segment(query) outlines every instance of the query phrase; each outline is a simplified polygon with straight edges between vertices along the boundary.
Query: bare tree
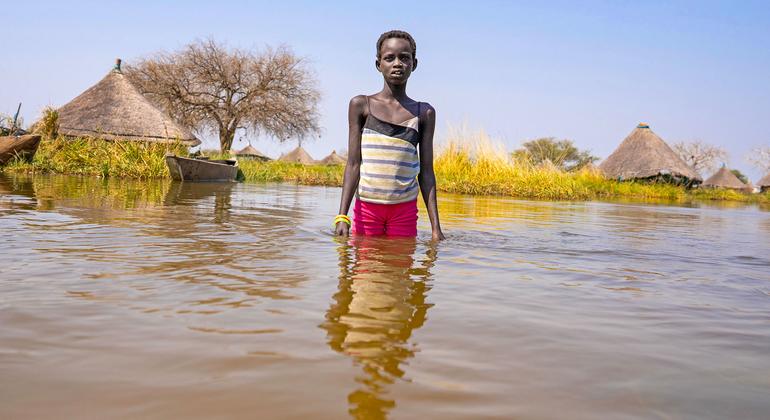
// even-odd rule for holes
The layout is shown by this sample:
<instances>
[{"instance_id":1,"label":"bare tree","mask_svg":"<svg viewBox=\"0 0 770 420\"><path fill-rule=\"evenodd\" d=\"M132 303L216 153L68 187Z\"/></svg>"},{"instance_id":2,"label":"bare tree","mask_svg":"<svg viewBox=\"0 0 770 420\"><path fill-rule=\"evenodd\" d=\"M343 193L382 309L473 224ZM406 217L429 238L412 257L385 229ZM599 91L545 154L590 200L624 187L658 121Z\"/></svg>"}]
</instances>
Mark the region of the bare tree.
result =
<instances>
[{"instance_id":1,"label":"bare tree","mask_svg":"<svg viewBox=\"0 0 770 420\"><path fill-rule=\"evenodd\" d=\"M708 172L714 171L719 164L727 160L728 154L723 148L707 144L699 140L688 142L679 142L674 145L674 149L682 159L694 170L702 175L704 170Z\"/></svg>"},{"instance_id":2,"label":"bare tree","mask_svg":"<svg viewBox=\"0 0 770 420\"><path fill-rule=\"evenodd\" d=\"M770 172L770 147L757 147L751 150L751 154L746 157L746 160L751 164L765 173Z\"/></svg>"},{"instance_id":3,"label":"bare tree","mask_svg":"<svg viewBox=\"0 0 770 420\"><path fill-rule=\"evenodd\" d=\"M173 53L163 52L142 60L135 66L127 66L124 72L145 96L175 118L199 132L218 133L222 152L231 149L236 130L243 129L257 135L264 133L275 137L280 141L317 134L319 130L317 106L320 96L315 79L302 58L297 57L286 47L251 50L230 49L210 39L192 43Z\"/></svg>"}]
</instances>

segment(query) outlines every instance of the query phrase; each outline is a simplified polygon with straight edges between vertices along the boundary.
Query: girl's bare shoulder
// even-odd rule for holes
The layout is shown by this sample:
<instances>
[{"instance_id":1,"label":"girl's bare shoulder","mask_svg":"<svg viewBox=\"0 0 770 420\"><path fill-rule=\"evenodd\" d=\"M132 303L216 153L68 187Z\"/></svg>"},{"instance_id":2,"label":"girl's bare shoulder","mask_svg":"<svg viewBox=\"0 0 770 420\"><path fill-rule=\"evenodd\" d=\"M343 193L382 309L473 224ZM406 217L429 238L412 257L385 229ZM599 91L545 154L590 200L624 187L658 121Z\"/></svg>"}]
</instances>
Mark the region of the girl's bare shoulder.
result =
<instances>
[{"instance_id":1,"label":"girl's bare shoulder","mask_svg":"<svg viewBox=\"0 0 770 420\"><path fill-rule=\"evenodd\" d=\"M357 108L362 109L366 108L367 100L367 96L362 94L361 95L357 95L351 98L350 103L349 103L351 108Z\"/></svg>"},{"instance_id":2,"label":"girl's bare shoulder","mask_svg":"<svg viewBox=\"0 0 770 420\"><path fill-rule=\"evenodd\" d=\"M367 103L367 95L357 95L350 99L349 106L349 115L365 116L368 108Z\"/></svg>"},{"instance_id":3,"label":"girl's bare shoulder","mask_svg":"<svg viewBox=\"0 0 770 420\"><path fill-rule=\"evenodd\" d=\"M420 108L420 117L426 119L431 120L435 120L435 116L436 112L435 108L429 103L427 102L419 102Z\"/></svg>"}]
</instances>

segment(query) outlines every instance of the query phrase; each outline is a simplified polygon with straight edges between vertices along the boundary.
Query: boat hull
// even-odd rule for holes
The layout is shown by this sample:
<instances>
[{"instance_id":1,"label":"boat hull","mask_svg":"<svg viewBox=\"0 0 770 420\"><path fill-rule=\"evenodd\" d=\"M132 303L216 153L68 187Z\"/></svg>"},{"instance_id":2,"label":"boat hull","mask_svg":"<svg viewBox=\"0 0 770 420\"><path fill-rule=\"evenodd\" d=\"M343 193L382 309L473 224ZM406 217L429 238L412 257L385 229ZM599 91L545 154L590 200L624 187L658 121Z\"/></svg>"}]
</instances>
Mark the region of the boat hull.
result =
<instances>
[{"instance_id":1,"label":"boat hull","mask_svg":"<svg viewBox=\"0 0 770 420\"><path fill-rule=\"evenodd\" d=\"M23 135L21 136L4 136L0 137L0 165L4 165L16 156L20 156L23 159L30 161L33 157L37 150L41 139L41 135Z\"/></svg>"},{"instance_id":2,"label":"boat hull","mask_svg":"<svg viewBox=\"0 0 770 420\"><path fill-rule=\"evenodd\" d=\"M206 182L230 182L235 181L238 170L237 161L215 161L185 158L176 156L166 156L166 162L172 179L179 181Z\"/></svg>"}]
</instances>

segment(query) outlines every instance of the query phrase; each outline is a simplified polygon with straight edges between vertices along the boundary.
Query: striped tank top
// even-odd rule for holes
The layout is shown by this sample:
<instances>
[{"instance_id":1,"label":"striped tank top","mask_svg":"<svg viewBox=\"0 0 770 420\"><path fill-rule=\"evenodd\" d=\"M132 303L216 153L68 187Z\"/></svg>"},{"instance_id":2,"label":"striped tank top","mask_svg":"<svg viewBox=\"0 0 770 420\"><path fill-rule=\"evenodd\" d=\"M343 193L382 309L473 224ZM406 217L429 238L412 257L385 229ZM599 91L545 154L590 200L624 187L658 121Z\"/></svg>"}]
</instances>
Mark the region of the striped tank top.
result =
<instances>
[{"instance_id":1,"label":"striped tank top","mask_svg":"<svg viewBox=\"0 0 770 420\"><path fill-rule=\"evenodd\" d=\"M360 168L360 176L357 194L361 201L382 204L395 204L416 200L419 191L417 178L420 168L420 163L417 150L421 137L419 131L419 121L420 103L418 102L418 115L400 124L395 124L381 120L372 115L370 107L362 133L361 142L361 152L362 160ZM369 99L367 96L367 107Z\"/></svg>"}]
</instances>

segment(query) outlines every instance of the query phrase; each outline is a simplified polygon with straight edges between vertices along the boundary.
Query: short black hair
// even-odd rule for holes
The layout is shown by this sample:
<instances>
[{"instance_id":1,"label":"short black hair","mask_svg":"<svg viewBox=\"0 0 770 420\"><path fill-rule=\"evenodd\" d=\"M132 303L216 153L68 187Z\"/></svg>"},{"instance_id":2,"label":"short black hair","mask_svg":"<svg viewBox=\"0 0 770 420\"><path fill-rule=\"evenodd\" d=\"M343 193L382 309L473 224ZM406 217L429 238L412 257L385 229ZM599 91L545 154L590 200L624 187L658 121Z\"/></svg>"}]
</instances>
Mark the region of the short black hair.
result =
<instances>
[{"instance_id":1,"label":"short black hair","mask_svg":"<svg viewBox=\"0 0 770 420\"><path fill-rule=\"evenodd\" d=\"M392 38L404 39L408 41L410 45L413 58L416 57L416 43L414 39L408 32L399 30L392 30L384 33L380 36L376 44L377 52L376 56L380 59L380 51L381 47L385 40Z\"/></svg>"}]
</instances>

